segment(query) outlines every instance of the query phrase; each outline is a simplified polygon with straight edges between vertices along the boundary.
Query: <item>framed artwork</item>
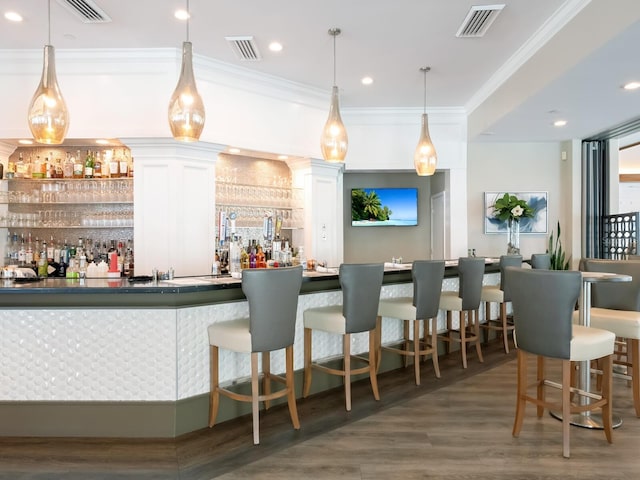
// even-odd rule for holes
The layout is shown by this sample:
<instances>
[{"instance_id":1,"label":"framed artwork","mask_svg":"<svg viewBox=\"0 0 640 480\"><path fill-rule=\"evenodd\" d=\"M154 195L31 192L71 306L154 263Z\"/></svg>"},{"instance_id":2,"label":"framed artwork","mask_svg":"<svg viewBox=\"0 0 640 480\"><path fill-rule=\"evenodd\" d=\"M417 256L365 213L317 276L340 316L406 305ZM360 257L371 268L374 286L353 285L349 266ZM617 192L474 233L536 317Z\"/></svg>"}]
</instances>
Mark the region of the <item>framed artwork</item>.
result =
<instances>
[{"instance_id":1,"label":"framed artwork","mask_svg":"<svg viewBox=\"0 0 640 480\"><path fill-rule=\"evenodd\" d=\"M508 192L511 195L515 195L518 199L525 200L534 212L533 217L528 217L520 219L520 234L546 234L548 230L548 225L547 192ZM494 217L494 206L496 199L501 198L506 192L484 192L484 234L495 234L506 233L507 221L501 221Z\"/></svg>"}]
</instances>

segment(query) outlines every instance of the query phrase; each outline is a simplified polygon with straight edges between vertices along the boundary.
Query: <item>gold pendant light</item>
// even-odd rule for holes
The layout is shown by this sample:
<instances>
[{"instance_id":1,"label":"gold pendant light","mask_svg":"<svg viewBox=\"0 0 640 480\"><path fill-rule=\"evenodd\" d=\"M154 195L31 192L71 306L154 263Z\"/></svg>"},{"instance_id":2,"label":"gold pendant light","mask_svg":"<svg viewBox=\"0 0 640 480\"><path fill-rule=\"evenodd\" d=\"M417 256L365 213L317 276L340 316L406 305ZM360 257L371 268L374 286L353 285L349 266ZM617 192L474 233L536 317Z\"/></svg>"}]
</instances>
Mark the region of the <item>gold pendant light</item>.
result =
<instances>
[{"instance_id":1,"label":"gold pendant light","mask_svg":"<svg viewBox=\"0 0 640 480\"><path fill-rule=\"evenodd\" d=\"M187 0L187 41L183 42L182 63L180 76L176 87L170 100L168 111L168 118L173 137L177 140L187 142L198 141L205 123L205 111L203 102L197 90L193 69L192 56L192 45L189 39L189 0Z\"/></svg>"},{"instance_id":2,"label":"gold pendant light","mask_svg":"<svg viewBox=\"0 0 640 480\"><path fill-rule=\"evenodd\" d=\"M32 98L28 112L28 122L30 130L36 142L46 144L55 145L63 143L69 124L69 114L57 82L55 67L55 53L54 48L51 44L51 8L48 0L48 43L44 48L44 55L42 76L38 87Z\"/></svg>"},{"instance_id":3,"label":"gold pendant light","mask_svg":"<svg viewBox=\"0 0 640 480\"><path fill-rule=\"evenodd\" d=\"M416 172L419 176L428 176L434 174L437 166L437 155L433 144L430 137L428 125L428 116L426 112L426 74L430 71L430 67L423 67L419 69L424 73L424 113L422 113L420 138L414 154L414 164Z\"/></svg>"},{"instance_id":4,"label":"gold pendant light","mask_svg":"<svg viewBox=\"0 0 640 480\"><path fill-rule=\"evenodd\" d=\"M334 78L329 115L321 136L321 149L324 160L334 163L344 162L348 146L348 139L346 130L341 118L339 108L339 93L336 84L336 36L342 32L339 28L332 28L328 32L333 38L333 62Z\"/></svg>"}]
</instances>

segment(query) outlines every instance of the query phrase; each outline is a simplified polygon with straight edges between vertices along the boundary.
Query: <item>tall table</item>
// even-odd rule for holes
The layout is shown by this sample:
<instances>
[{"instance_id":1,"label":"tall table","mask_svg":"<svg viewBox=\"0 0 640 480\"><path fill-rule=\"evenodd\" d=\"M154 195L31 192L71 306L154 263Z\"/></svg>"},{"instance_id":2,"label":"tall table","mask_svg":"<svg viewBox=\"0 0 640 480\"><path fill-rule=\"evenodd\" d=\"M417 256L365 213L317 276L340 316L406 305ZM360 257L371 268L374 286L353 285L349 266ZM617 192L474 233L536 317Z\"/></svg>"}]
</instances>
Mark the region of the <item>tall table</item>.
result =
<instances>
[{"instance_id":1,"label":"tall table","mask_svg":"<svg viewBox=\"0 0 640 480\"><path fill-rule=\"evenodd\" d=\"M579 324L590 327L591 289L592 283L601 282L629 282L633 278L629 275L600 272L581 272L582 276L582 285L579 302ZM576 413L571 415L570 423L575 426L593 429L604 429L601 415L586 411L587 412ZM587 395L580 395L580 401L581 405L587 405L589 401L590 389L590 361L583 361L580 366L579 389ZM612 427L616 428L622 424L622 419L614 415L612 419ZM556 412L550 412L555 418L562 419L561 414Z\"/></svg>"}]
</instances>

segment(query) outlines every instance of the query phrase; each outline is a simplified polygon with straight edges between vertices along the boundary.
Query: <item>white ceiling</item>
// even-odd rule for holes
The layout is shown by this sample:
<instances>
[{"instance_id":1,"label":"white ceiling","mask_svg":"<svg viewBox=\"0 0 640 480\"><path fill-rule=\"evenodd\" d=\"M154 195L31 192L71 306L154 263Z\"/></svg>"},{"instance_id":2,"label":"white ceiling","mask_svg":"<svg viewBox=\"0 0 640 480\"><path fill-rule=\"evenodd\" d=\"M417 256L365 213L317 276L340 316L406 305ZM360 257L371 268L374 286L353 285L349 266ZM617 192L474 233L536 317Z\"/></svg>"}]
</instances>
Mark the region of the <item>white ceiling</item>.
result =
<instances>
[{"instance_id":1,"label":"white ceiling","mask_svg":"<svg viewBox=\"0 0 640 480\"><path fill-rule=\"evenodd\" d=\"M629 93L620 88L625 81L640 80L638 49L640 42L640 0L502 0L506 5L483 38L457 38L455 34L472 5L484 4L477 0L238 0L232 1L190 0L190 36L194 53L326 90L328 98L333 79L333 39L326 31L335 26L343 31L337 38L337 83L341 90L341 107L423 107L423 78L419 68L428 65L428 108L462 107L468 112L470 141L551 141L587 138L613 126L640 117L640 89ZM99 24L83 23L60 4L66 0L51 0L51 43L58 49L148 47L179 48L186 37L186 25L173 17L174 10L186 7L186 0L93 0L113 21ZM47 41L47 0L0 0L0 13L12 10L22 14L24 21L15 25L0 17L0 49L40 49ZM239 61L224 36L253 35L263 59L257 62ZM268 44L275 39L285 46L281 53L269 52ZM550 124L559 117L569 121L561 130ZM363 86L359 80L367 74L375 80L372 86Z\"/></svg>"}]
</instances>

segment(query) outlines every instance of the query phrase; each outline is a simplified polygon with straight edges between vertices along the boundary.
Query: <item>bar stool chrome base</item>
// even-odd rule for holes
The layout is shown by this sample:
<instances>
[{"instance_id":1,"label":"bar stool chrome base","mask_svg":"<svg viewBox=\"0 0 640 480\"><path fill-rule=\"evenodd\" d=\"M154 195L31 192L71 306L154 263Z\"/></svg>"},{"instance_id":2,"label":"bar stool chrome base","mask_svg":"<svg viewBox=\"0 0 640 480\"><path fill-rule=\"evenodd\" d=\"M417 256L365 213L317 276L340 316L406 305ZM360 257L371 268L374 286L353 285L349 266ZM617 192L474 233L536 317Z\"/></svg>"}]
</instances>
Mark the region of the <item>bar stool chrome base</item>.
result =
<instances>
[{"instance_id":1,"label":"bar stool chrome base","mask_svg":"<svg viewBox=\"0 0 640 480\"><path fill-rule=\"evenodd\" d=\"M570 424L574 426L591 429L604 429L601 414L594 414L590 412L585 413L577 413L571 415ZM622 425L623 422L620 416L612 415L612 428L615 429ZM562 419L562 413L550 411L551 416L561 421Z\"/></svg>"}]
</instances>

